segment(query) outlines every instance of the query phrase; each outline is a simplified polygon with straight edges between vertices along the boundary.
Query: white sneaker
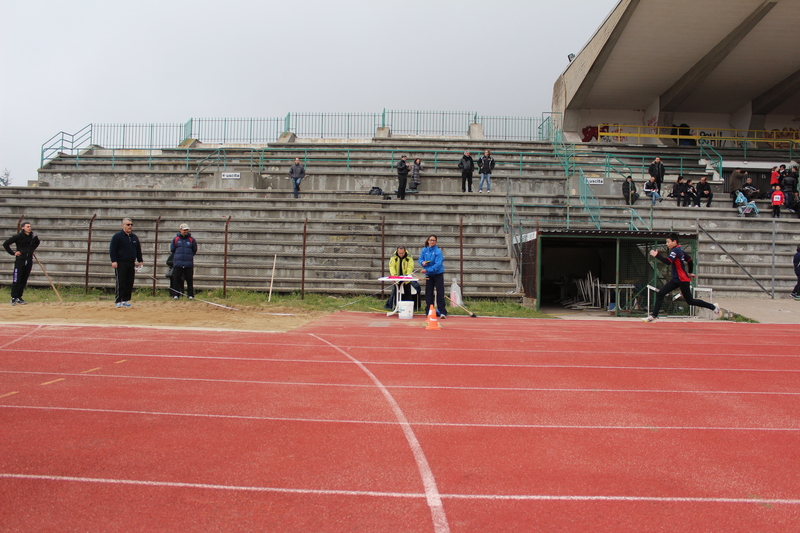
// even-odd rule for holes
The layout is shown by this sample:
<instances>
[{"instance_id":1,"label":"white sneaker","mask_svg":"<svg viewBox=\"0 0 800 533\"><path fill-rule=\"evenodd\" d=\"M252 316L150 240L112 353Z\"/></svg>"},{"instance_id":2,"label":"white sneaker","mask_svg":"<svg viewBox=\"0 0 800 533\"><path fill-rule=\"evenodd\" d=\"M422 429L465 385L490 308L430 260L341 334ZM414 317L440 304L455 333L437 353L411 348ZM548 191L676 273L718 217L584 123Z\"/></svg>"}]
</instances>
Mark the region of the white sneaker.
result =
<instances>
[{"instance_id":1,"label":"white sneaker","mask_svg":"<svg viewBox=\"0 0 800 533\"><path fill-rule=\"evenodd\" d=\"M657 317L650 316L646 316L648 317L642 318L642 321L647 322L653 322L657 320Z\"/></svg>"}]
</instances>

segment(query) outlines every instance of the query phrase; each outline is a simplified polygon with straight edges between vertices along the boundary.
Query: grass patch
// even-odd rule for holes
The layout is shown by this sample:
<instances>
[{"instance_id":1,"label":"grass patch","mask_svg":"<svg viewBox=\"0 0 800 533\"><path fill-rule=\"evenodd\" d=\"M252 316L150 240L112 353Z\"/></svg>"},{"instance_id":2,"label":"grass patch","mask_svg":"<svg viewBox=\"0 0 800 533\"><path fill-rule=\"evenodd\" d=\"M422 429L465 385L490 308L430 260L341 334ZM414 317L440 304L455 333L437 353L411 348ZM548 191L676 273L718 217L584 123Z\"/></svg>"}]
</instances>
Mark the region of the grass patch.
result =
<instances>
[{"instance_id":1,"label":"grass patch","mask_svg":"<svg viewBox=\"0 0 800 533\"><path fill-rule=\"evenodd\" d=\"M305 298L301 299L300 293L274 294L268 303L268 293L236 289L228 290L226 299L222 295L222 289L196 291L196 298L234 307L267 307L286 308L302 311L309 311L333 313L339 311L384 312L383 306L389 293L388 289L385 298L368 295L364 296L354 295L344 296L306 293ZM480 299L466 299L463 306L479 316L532 318L550 318L545 314L508 300ZM64 302L82 302L113 301L114 297L113 291L101 289L92 289L86 294L83 287L57 287ZM23 298L30 303L58 302L58 298L51 288L37 287L27 287ZM169 299L168 289L158 289L154 297L151 287L141 287L134 290L132 301L165 301ZM10 302L10 286L0 287L0 301ZM466 312L459 308L448 308L448 314L468 316Z\"/></svg>"},{"instance_id":2,"label":"grass patch","mask_svg":"<svg viewBox=\"0 0 800 533\"><path fill-rule=\"evenodd\" d=\"M733 313L731 317L723 317L719 320L727 321L743 323L759 323L759 321L737 314Z\"/></svg>"}]
</instances>

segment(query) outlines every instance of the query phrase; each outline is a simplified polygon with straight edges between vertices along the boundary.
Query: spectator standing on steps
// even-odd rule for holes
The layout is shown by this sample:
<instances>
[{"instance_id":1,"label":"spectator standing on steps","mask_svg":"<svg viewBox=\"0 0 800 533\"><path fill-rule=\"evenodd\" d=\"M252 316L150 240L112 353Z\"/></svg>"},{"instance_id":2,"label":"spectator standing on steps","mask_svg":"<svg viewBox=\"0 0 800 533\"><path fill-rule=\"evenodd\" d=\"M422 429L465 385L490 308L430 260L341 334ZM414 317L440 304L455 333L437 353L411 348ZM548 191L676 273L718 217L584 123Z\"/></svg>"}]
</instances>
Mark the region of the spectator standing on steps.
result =
<instances>
[{"instance_id":1,"label":"spectator standing on steps","mask_svg":"<svg viewBox=\"0 0 800 533\"><path fill-rule=\"evenodd\" d=\"M179 226L179 233L174 237L170 246L170 251L173 255L173 274L170 280L170 293L173 299L179 299L184 289L184 279L186 284L186 294L189 299L194 299L193 278L193 259L197 252L197 242L191 234L188 224L184 223Z\"/></svg>"},{"instance_id":2,"label":"spectator standing on steps","mask_svg":"<svg viewBox=\"0 0 800 533\"><path fill-rule=\"evenodd\" d=\"M407 185L407 179L410 169L406 161L407 156L402 154L400 161L396 164L398 179L398 185L397 194L399 200L405 200L405 193Z\"/></svg>"},{"instance_id":3,"label":"spectator standing on steps","mask_svg":"<svg viewBox=\"0 0 800 533\"><path fill-rule=\"evenodd\" d=\"M735 192L742 189L748 174L747 172L742 172L742 168L736 168L731 174L728 181L729 189L731 196L735 198Z\"/></svg>"},{"instance_id":4,"label":"spectator standing on steps","mask_svg":"<svg viewBox=\"0 0 800 533\"><path fill-rule=\"evenodd\" d=\"M794 272L797 278L797 283L795 286L791 295L795 300L800 300L800 245L798 245L796 249L796 253L793 258Z\"/></svg>"},{"instance_id":5,"label":"spectator standing on steps","mask_svg":"<svg viewBox=\"0 0 800 533\"><path fill-rule=\"evenodd\" d=\"M468 192L472 193L472 184L474 168L474 163L469 151L467 149L458 164L458 168L461 169L462 175L462 193Z\"/></svg>"},{"instance_id":6,"label":"spectator standing on steps","mask_svg":"<svg viewBox=\"0 0 800 533\"><path fill-rule=\"evenodd\" d=\"M416 158L411 166L411 172L410 189L418 193L418 187L421 182L420 173L424 170L423 165L420 158Z\"/></svg>"},{"instance_id":7,"label":"spectator standing on steps","mask_svg":"<svg viewBox=\"0 0 800 533\"><path fill-rule=\"evenodd\" d=\"M131 218L124 218L122 222L122 230L118 232L111 238L109 251L111 260L111 265L115 273L115 307L129 308L135 277L136 261L140 269L143 265L143 260L139 238L132 231L133 223Z\"/></svg>"},{"instance_id":8,"label":"spectator standing on steps","mask_svg":"<svg viewBox=\"0 0 800 533\"><path fill-rule=\"evenodd\" d=\"M15 258L11 290L11 305L25 305L26 303L22 298L30 274L32 269L33 255L40 243L39 238L33 233L31 223L25 221L21 226L21 231L7 239L3 244L4 249ZM12 243L16 245L16 251L12 251L11 247Z\"/></svg>"},{"instance_id":9,"label":"spectator standing on steps","mask_svg":"<svg viewBox=\"0 0 800 533\"><path fill-rule=\"evenodd\" d=\"M290 168L289 172L289 176L292 182L293 186L293 190L294 198L299 198L300 185L302 181L305 176L305 171L304 167L300 162L299 158L295 158L294 163Z\"/></svg>"},{"instance_id":10,"label":"spectator standing on steps","mask_svg":"<svg viewBox=\"0 0 800 533\"><path fill-rule=\"evenodd\" d=\"M485 182L488 194L491 192L491 174L496 162L488 149L487 149L479 160L478 164L480 175L479 188L478 192L481 193Z\"/></svg>"},{"instance_id":11,"label":"spectator standing on steps","mask_svg":"<svg viewBox=\"0 0 800 533\"><path fill-rule=\"evenodd\" d=\"M711 203L713 198L713 193L711 190L710 184L707 183L707 176L702 176L698 185L697 186L697 190L696 205L699 206L701 201L705 199L707 200L706 207L711 207Z\"/></svg>"},{"instance_id":12,"label":"spectator standing on steps","mask_svg":"<svg viewBox=\"0 0 800 533\"><path fill-rule=\"evenodd\" d=\"M655 157L654 161L650 165L648 170L650 177L655 177L655 180L659 194L660 195L663 182L665 175L665 167L661 161L660 157Z\"/></svg>"}]
</instances>

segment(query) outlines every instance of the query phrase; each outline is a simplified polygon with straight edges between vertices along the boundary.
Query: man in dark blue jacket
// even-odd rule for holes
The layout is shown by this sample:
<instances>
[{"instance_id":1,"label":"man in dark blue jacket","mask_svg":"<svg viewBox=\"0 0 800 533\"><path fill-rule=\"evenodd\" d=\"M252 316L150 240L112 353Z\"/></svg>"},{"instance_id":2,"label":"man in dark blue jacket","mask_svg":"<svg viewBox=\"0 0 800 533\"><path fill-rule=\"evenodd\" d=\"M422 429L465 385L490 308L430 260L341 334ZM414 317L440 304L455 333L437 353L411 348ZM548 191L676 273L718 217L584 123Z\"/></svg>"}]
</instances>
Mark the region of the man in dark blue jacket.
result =
<instances>
[{"instance_id":1,"label":"man in dark blue jacket","mask_svg":"<svg viewBox=\"0 0 800 533\"><path fill-rule=\"evenodd\" d=\"M797 279L797 283L794 288L792 292L791 297L797 300L800 300L800 245L798 245L796 249L796 253L793 258L793 263L794 271L796 275Z\"/></svg>"},{"instance_id":2,"label":"man in dark blue jacket","mask_svg":"<svg viewBox=\"0 0 800 533\"><path fill-rule=\"evenodd\" d=\"M185 279L187 289L186 294L189 299L194 299L193 278L193 260L194 256L197 252L197 243L190 233L190 229L188 224L184 223L179 226L179 232L173 239L170 247L170 251L173 255L173 273L170 279L170 293L173 299L178 299L183 292Z\"/></svg>"},{"instance_id":3,"label":"man in dark blue jacket","mask_svg":"<svg viewBox=\"0 0 800 533\"><path fill-rule=\"evenodd\" d=\"M115 272L115 301L116 307L131 308L130 301L134 284L136 264L137 261L140 269L143 265L143 261L140 242L138 237L132 231L133 221L129 218L124 218L122 224L122 230L118 232L112 237L109 250L111 261L111 265Z\"/></svg>"},{"instance_id":4,"label":"man in dark blue jacket","mask_svg":"<svg viewBox=\"0 0 800 533\"><path fill-rule=\"evenodd\" d=\"M459 161L458 166L462 173L462 193L468 192L472 193L472 184L474 168L474 163L469 151L467 150Z\"/></svg>"},{"instance_id":5,"label":"man in dark blue jacket","mask_svg":"<svg viewBox=\"0 0 800 533\"><path fill-rule=\"evenodd\" d=\"M26 303L22 298L23 293L27 283L28 278L32 269L33 253L40 244L38 237L33 233L31 224L26 222L21 225L21 231L8 239L3 243L4 249L11 255L15 256L15 260L12 285L11 290L11 305L25 305ZM16 245L16 251L12 251L11 247L12 243Z\"/></svg>"}]
</instances>

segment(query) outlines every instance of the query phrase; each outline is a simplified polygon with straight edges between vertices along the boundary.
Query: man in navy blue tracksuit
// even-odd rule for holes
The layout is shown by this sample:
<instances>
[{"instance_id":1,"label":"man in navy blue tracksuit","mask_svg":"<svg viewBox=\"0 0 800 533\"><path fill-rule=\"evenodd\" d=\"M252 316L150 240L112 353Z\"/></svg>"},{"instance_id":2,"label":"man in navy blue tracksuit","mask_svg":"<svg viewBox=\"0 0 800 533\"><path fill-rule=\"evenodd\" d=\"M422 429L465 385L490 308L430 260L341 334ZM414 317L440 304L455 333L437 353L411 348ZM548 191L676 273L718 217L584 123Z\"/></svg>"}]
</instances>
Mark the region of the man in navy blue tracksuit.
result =
<instances>
[{"instance_id":1,"label":"man in navy blue tracksuit","mask_svg":"<svg viewBox=\"0 0 800 533\"><path fill-rule=\"evenodd\" d=\"M143 260L139 238L132 231L133 221L129 218L124 218L121 230L112 237L109 250L111 261L111 265L115 272L115 301L116 307L127 308L131 307L130 301L134 284L136 263L140 269L143 265Z\"/></svg>"},{"instance_id":2,"label":"man in navy blue tracksuit","mask_svg":"<svg viewBox=\"0 0 800 533\"><path fill-rule=\"evenodd\" d=\"M188 224L184 223L180 225L178 234L174 237L170 247L170 251L173 255L173 273L170 279L170 293L173 299L177 299L183 294L184 284L184 279L186 283L186 294L190 300L194 298L193 279L193 260L194 256L197 252L197 242L191 234Z\"/></svg>"}]
</instances>

